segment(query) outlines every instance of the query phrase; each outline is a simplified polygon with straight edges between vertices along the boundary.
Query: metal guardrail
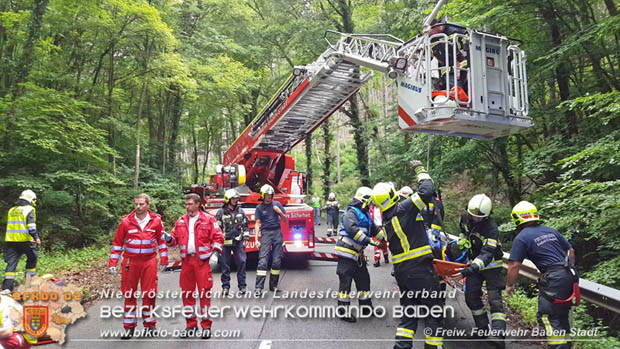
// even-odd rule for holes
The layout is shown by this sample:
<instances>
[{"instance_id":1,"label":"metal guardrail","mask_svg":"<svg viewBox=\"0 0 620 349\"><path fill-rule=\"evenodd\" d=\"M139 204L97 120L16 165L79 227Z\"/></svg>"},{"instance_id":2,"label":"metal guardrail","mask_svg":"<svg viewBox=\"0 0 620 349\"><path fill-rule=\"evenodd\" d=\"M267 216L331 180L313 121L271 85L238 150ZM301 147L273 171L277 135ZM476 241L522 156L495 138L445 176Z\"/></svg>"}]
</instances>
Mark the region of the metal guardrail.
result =
<instances>
[{"instance_id":1,"label":"metal guardrail","mask_svg":"<svg viewBox=\"0 0 620 349\"><path fill-rule=\"evenodd\" d=\"M586 279L580 278L579 286L581 291L581 296L583 300L607 309L615 313L620 313L620 290L616 289L590 281ZM537 280L539 276L539 271L534 264L529 260L527 259L523 261L520 269L519 274L531 280ZM504 252L503 259L503 267L508 268L509 253ZM453 239L458 239L458 236L447 234L448 238Z\"/></svg>"}]
</instances>

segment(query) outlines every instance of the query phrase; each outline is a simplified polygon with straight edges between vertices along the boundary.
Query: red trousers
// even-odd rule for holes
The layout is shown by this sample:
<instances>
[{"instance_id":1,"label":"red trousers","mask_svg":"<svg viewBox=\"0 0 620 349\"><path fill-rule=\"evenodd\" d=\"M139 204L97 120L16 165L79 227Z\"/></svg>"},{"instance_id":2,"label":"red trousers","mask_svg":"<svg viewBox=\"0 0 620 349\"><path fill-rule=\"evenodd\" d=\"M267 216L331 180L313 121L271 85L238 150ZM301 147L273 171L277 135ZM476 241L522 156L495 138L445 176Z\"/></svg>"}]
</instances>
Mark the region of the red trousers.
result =
<instances>
[{"instance_id":1,"label":"red trousers","mask_svg":"<svg viewBox=\"0 0 620 349\"><path fill-rule=\"evenodd\" d=\"M383 252L384 260L387 264L389 262L388 253L388 246L386 241L380 241L381 245L381 249L375 246L374 249L374 261L376 262L380 262L381 254L381 252Z\"/></svg>"},{"instance_id":2,"label":"red trousers","mask_svg":"<svg viewBox=\"0 0 620 349\"><path fill-rule=\"evenodd\" d=\"M156 319L151 313L155 304L157 293L157 260L155 256L149 257L136 257L124 258L121 266L122 270L121 289L125 298L124 306L125 310L124 317L124 328L132 328L137 326L137 317L138 313L136 293L138 290L138 283L140 283L140 289L139 296L142 296L142 306L141 311L144 327L156 327Z\"/></svg>"},{"instance_id":3,"label":"red trousers","mask_svg":"<svg viewBox=\"0 0 620 349\"><path fill-rule=\"evenodd\" d=\"M210 295L210 291L213 286L213 279L212 272L208 259L203 261L197 256L189 256L183 260L180 276L180 285L182 292L182 298L184 309L192 308L192 313L186 316L187 328L193 328L197 327L197 318L196 314L202 314L200 326L204 329L210 329L213 321L208 318L207 311L211 303ZM197 294L200 300L201 312L196 311L196 302L195 293L197 287Z\"/></svg>"},{"instance_id":4,"label":"red trousers","mask_svg":"<svg viewBox=\"0 0 620 349\"><path fill-rule=\"evenodd\" d=\"M12 349L27 349L31 348L31 344L26 341L25 338L23 338L21 334L15 332L9 337L0 339L0 346L1 348Z\"/></svg>"}]
</instances>

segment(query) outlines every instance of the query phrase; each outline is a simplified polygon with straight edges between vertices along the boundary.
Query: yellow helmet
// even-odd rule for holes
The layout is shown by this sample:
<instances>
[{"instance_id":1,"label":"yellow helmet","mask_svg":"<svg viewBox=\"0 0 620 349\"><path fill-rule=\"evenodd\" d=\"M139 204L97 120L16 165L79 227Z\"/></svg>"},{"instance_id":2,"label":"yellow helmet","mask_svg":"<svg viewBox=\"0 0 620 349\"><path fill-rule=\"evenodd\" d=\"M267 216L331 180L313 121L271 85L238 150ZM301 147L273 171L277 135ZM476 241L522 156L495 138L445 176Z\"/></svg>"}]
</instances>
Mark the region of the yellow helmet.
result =
<instances>
[{"instance_id":1,"label":"yellow helmet","mask_svg":"<svg viewBox=\"0 0 620 349\"><path fill-rule=\"evenodd\" d=\"M28 189L23 191L20 196L19 199L23 199L29 202L31 205L36 206L36 203L37 199L36 195L32 190Z\"/></svg>"},{"instance_id":2,"label":"yellow helmet","mask_svg":"<svg viewBox=\"0 0 620 349\"><path fill-rule=\"evenodd\" d=\"M264 198L266 194L271 194L272 196L275 192L273 188L273 187L268 184L266 184L262 186L260 190L261 196L261 200L264 200Z\"/></svg>"},{"instance_id":3,"label":"yellow helmet","mask_svg":"<svg viewBox=\"0 0 620 349\"><path fill-rule=\"evenodd\" d=\"M532 203L525 201L521 201L513 207L511 215L512 219L516 226L518 226L524 223L532 221L539 221L539 215L536 207Z\"/></svg>"},{"instance_id":4,"label":"yellow helmet","mask_svg":"<svg viewBox=\"0 0 620 349\"><path fill-rule=\"evenodd\" d=\"M372 199L377 206L381 209L381 213L385 211L391 207L399 201L399 196L394 187L392 183L379 183L375 185L372 191Z\"/></svg>"},{"instance_id":5,"label":"yellow helmet","mask_svg":"<svg viewBox=\"0 0 620 349\"><path fill-rule=\"evenodd\" d=\"M239 193L234 189L230 189L226 191L224 195L224 199L225 203L229 203L230 200L234 198L239 199L240 197Z\"/></svg>"},{"instance_id":6,"label":"yellow helmet","mask_svg":"<svg viewBox=\"0 0 620 349\"><path fill-rule=\"evenodd\" d=\"M354 196L354 199L356 199L362 202L362 207L365 208L370 204L371 199L372 195L372 191L369 187L363 186L359 188L358 188Z\"/></svg>"}]
</instances>

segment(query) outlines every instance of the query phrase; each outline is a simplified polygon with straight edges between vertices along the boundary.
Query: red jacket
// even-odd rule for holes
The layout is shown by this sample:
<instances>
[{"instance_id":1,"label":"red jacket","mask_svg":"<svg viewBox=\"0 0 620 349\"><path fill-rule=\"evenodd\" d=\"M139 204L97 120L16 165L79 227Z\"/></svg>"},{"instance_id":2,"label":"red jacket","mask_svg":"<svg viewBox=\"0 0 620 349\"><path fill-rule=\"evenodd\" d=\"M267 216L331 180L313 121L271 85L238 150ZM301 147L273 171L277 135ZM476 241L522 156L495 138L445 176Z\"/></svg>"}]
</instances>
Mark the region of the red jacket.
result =
<instances>
[{"instance_id":1,"label":"red jacket","mask_svg":"<svg viewBox=\"0 0 620 349\"><path fill-rule=\"evenodd\" d=\"M135 218L135 210L122 218L114 238L109 260L109 267L116 266L124 247L124 258L136 257L139 256L156 258L156 251L159 250L160 262L161 265L168 265L168 249L165 242L162 238L164 230L160 215L156 214L149 210L150 219L143 231Z\"/></svg>"},{"instance_id":2,"label":"red jacket","mask_svg":"<svg viewBox=\"0 0 620 349\"><path fill-rule=\"evenodd\" d=\"M217 223L215 218L199 210L199 216L194 226L194 239L196 250L196 254L201 260L209 259L214 250L221 254L224 237L220 227ZM189 216L186 214L178 219L171 234L173 238L169 245L172 246L179 245L181 259L186 258L188 245L189 231Z\"/></svg>"}]
</instances>

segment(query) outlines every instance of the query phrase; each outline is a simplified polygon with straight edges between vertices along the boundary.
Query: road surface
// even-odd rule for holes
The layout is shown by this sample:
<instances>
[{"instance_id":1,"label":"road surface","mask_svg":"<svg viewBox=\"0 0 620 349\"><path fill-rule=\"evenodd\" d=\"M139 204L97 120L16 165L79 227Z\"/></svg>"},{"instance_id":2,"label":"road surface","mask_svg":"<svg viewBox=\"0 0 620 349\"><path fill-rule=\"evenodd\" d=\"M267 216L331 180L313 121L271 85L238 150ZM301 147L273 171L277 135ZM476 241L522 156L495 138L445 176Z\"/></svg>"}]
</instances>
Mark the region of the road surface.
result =
<instances>
[{"instance_id":1,"label":"road surface","mask_svg":"<svg viewBox=\"0 0 620 349\"><path fill-rule=\"evenodd\" d=\"M305 306L330 306L336 303L335 298L319 299L302 295L296 298L289 297L293 291L337 291L338 281L335 262L325 261L311 261L307 263L293 262L284 263L279 285L283 290L279 298L274 298L272 292L268 292L264 298L213 298L212 306L221 308L227 305L239 309L254 307L259 310L280 310L272 316L268 313L264 315L239 317L234 314L232 309L219 318L214 319L213 330L215 335L209 340L174 338L173 334L186 328L182 315L158 319L157 329L168 331L167 337L158 338L122 340L115 338L101 338L105 331L122 330L122 313L120 318L102 318L106 308L122 306L122 299L115 298L98 301L88 308L88 316L69 326L66 333L68 339L62 348L115 348L154 349L175 347L194 348L269 349L310 348L333 349L352 348L361 349L392 348L398 319L393 317L393 307L398 306L398 297L372 299L375 308L384 307L388 312L381 318L358 319L357 323L350 324L334 318L303 318ZM454 308L454 317L446 318L445 329L469 331L474 325L462 293L457 292L456 297L447 301L447 305ZM378 269L369 264L371 279L371 291L386 292L398 290L396 282L390 274L392 266L383 263ZM179 291L178 281L180 272L159 273L159 292ZM463 337L445 336L453 339L445 342L444 348L492 348L485 342L474 342ZM181 299L158 299L157 305L162 308L180 306ZM514 341L507 344L507 348L523 348L540 347L530 342ZM255 279L255 262L247 270L248 289L252 291ZM414 348L423 347L423 322L416 333ZM221 291L220 273L215 273L214 278L214 291ZM333 252L333 245L317 244L317 251ZM325 236L326 227L317 225L318 236ZM232 290L236 290L236 275L232 273ZM292 313L295 318L287 317L285 312L287 305ZM61 348L56 344L49 344L43 348ZM366 252L366 256L373 256L370 247ZM142 328L141 320L138 327Z\"/></svg>"}]
</instances>

